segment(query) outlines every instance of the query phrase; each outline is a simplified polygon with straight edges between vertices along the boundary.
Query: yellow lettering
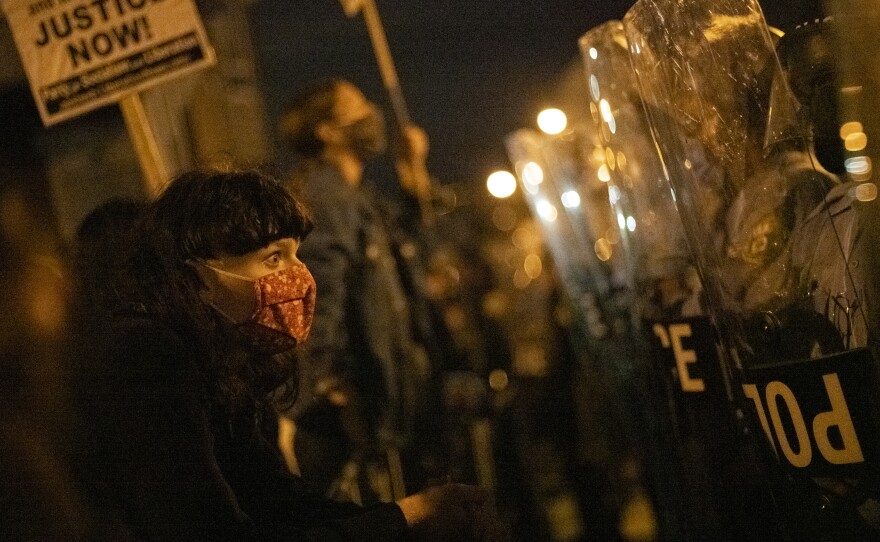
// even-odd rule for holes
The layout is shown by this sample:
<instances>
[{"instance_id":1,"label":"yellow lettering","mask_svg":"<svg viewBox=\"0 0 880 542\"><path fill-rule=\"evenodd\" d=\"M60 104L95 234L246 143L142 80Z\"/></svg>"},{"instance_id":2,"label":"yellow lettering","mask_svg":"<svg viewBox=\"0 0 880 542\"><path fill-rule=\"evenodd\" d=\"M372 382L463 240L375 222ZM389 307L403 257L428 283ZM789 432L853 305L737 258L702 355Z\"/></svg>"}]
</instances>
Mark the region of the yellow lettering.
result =
<instances>
[{"instance_id":1,"label":"yellow lettering","mask_svg":"<svg viewBox=\"0 0 880 542\"><path fill-rule=\"evenodd\" d=\"M670 348L670 341L665 329L661 324L654 324L652 329L653 329L654 334L660 339L662 348Z\"/></svg>"},{"instance_id":2,"label":"yellow lettering","mask_svg":"<svg viewBox=\"0 0 880 542\"><path fill-rule=\"evenodd\" d=\"M830 400L831 410L817 415L813 422L813 431L818 449L828 462L835 464L842 464L859 463L864 461L862 450L859 442L837 374L828 374L823 377L827 393ZM841 449L834 448L828 437L828 430L833 424L839 428L843 443Z\"/></svg>"},{"instance_id":3,"label":"yellow lettering","mask_svg":"<svg viewBox=\"0 0 880 542\"><path fill-rule=\"evenodd\" d=\"M693 334L690 324L674 324L669 327L671 337L671 341L674 355L679 374L682 389L686 392L701 392L705 390L705 385L702 379L691 378L689 372L687 365L697 361L697 356L695 350L684 349L681 342L682 337L689 337Z\"/></svg>"},{"instance_id":4,"label":"yellow lettering","mask_svg":"<svg viewBox=\"0 0 880 542\"><path fill-rule=\"evenodd\" d=\"M775 381L768 384L766 390L766 397L768 409L780 447L784 455L793 466L802 468L808 466L812 459L812 450L808 432L799 406L790 388L780 381ZM798 441L799 452L795 453L790 444L781 421L777 400L781 396L790 413Z\"/></svg>"}]
</instances>

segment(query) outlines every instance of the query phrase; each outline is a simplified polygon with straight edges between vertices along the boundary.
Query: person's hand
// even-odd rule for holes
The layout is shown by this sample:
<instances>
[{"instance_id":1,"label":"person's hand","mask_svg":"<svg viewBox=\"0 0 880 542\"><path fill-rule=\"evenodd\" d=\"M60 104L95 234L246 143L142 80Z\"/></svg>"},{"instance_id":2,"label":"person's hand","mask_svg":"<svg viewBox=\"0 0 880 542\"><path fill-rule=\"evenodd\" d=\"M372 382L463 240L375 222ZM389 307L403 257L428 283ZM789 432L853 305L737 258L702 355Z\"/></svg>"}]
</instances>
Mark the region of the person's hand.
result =
<instances>
[{"instance_id":1,"label":"person's hand","mask_svg":"<svg viewBox=\"0 0 880 542\"><path fill-rule=\"evenodd\" d=\"M430 196L430 178L426 167L426 163L429 147L427 134L420 127L413 125L406 125L401 128L396 153L396 164L399 180L402 188L421 200Z\"/></svg>"},{"instance_id":2,"label":"person's hand","mask_svg":"<svg viewBox=\"0 0 880 542\"><path fill-rule=\"evenodd\" d=\"M424 163L427 158L429 150L429 141L426 132L421 128L412 124L401 127L400 134L400 140L397 149L397 159L413 164Z\"/></svg>"},{"instance_id":3,"label":"person's hand","mask_svg":"<svg viewBox=\"0 0 880 542\"><path fill-rule=\"evenodd\" d=\"M445 484L430 487L397 502L404 515L413 535L413 539L418 542L502 542L508 539L506 531L490 508L487 493L481 488L459 484Z\"/></svg>"}]
</instances>

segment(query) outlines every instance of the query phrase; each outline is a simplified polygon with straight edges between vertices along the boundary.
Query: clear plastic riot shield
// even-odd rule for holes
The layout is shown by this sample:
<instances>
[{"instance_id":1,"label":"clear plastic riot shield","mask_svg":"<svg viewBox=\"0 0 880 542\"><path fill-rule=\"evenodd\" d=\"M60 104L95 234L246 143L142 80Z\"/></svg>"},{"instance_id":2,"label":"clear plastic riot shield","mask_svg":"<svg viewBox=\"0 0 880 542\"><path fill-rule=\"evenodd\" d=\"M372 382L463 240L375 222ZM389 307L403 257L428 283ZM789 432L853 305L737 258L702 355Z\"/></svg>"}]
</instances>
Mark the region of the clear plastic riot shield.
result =
<instances>
[{"instance_id":1,"label":"clear plastic riot shield","mask_svg":"<svg viewBox=\"0 0 880 542\"><path fill-rule=\"evenodd\" d=\"M569 294L579 300L585 295L604 295L616 280L614 270L620 266L609 241L601 241L612 224L610 209L601 217L582 212L589 198L604 198L603 194L581 190L582 176L587 174L580 158L579 137L570 133L559 137L555 145L551 145L549 137L535 131L523 129L508 136L506 146L530 210L537 221L553 258L558 273ZM590 332L594 337L603 338L608 330L598 326ZM613 265L605 265L610 259Z\"/></svg>"},{"instance_id":2,"label":"clear plastic riot shield","mask_svg":"<svg viewBox=\"0 0 880 542\"><path fill-rule=\"evenodd\" d=\"M524 195L552 253L556 269L569 296L578 301L580 325L575 339L587 363L595 367L606 394L617 410L618 426L627 441L627 456L621 456L616 467L629 471L636 462L645 474L634 486L631 475L617 476L628 484L620 495L622 509L650 494L661 539L681 540L679 505L681 491L669 421L668 404L664 401L659 378L642 341L631 325L631 292L626 286L626 262L617 220L610 205L604 153L600 158L595 150L601 146L599 133L590 125L576 127L560 135L545 135L527 129L514 133L506 140L509 156L516 169Z\"/></svg>"},{"instance_id":3,"label":"clear plastic riot shield","mask_svg":"<svg viewBox=\"0 0 880 542\"><path fill-rule=\"evenodd\" d=\"M758 4L752 0L639 0L624 18L631 56L650 123L722 340L736 360L737 392L750 413L776 473L774 494L785 515L789 535L796 540L861 539L872 531L870 514L860 509L865 500L855 497L874 486L876 442L873 366L866 315L871 305L851 254L861 237L858 221L851 218L847 184L819 164L804 101L816 95L796 96L791 89L796 70L783 68L775 52L778 39L769 32Z\"/></svg>"},{"instance_id":4,"label":"clear plastic riot shield","mask_svg":"<svg viewBox=\"0 0 880 542\"><path fill-rule=\"evenodd\" d=\"M579 41L586 72L592 117L601 138L594 152L601 159L602 179L607 181L609 200L617 222L629 285L632 291L634 324L652 342L652 359L662 377L670 412L682 489L682 500L679 504L683 540L757 540L753 533L764 532L766 541L779 538L773 528L778 522L767 484L750 441L742 435L729 385L729 363L720 359L717 336L709 320L702 285L689 250L673 196L654 143L631 65L623 22L611 21L586 33Z\"/></svg>"},{"instance_id":5,"label":"clear plastic riot shield","mask_svg":"<svg viewBox=\"0 0 880 542\"><path fill-rule=\"evenodd\" d=\"M615 391L619 388L613 364L603 364L600 360L609 359L602 347L612 332L612 327L602 309L602 300L610 289L609 270L592 252L594 231L604 231L606 219L594 218L593 222L579 209L589 196L581 193L579 180L583 172L577 155L555 156L549 144L548 137L536 131L523 129L509 135L504 142L517 175L524 198L551 258L558 281L573 310L572 343L581 368L573 385L579 392L576 407L577 426L581 432L595 434L599 437L615 435L606 445L612 452L605 457L583 456L580 461L606 472L614 491L611 499L617 512L623 509L627 500L637 493L641 482L623 474L639 463L630 430L620 431L621 427L628 428L625 403ZM570 208L578 211L569 213Z\"/></svg>"},{"instance_id":6,"label":"clear plastic riot shield","mask_svg":"<svg viewBox=\"0 0 880 542\"><path fill-rule=\"evenodd\" d=\"M585 64L591 111L596 130L602 136L594 142L592 153L600 165L598 177L607 184L608 197L621 241L621 249L626 262L625 273L629 286L637 291L652 287L657 291L641 300L640 312L649 318L655 315L677 316L701 313L699 298L701 289L698 284L691 286L681 284L664 287L655 283L664 278L678 276L687 283L691 259L669 187L666 182L642 109L634 74L630 68L625 36L621 22L613 21L592 30L581 38L580 45Z\"/></svg>"}]
</instances>

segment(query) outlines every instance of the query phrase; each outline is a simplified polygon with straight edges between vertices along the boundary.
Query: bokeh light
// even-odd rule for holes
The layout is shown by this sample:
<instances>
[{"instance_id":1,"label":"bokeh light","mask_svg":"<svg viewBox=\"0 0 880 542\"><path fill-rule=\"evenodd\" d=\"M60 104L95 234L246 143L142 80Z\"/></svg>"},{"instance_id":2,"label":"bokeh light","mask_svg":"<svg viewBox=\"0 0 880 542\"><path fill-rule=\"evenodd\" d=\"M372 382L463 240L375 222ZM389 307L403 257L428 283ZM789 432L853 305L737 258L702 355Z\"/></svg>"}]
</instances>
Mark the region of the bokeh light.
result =
<instances>
[{"instance_id":1,"label":"bokeh light","mask_svg":"<svg viewBox=\"0 0 880 542\"><path fill-rule=\"evenodd\" d=\"M529 278L534 280L540 276L543 268L543 264L541 258L536 254L532 253L527 256L524 261L523 268Z\"/></svg>"},{"instance_id":2,"label":"bokeh light","mask_svg":"<svg viewBox=\"0 0 880 542\"><path fill-rule=\"evenodd\" d=\"M527 185L536 186L542 183L544 179L544 172L540 165L535 162L527 162L522 170L522 179Z\"/></svg>"},{"instance_id":3,"label":"bokeh light","mask_svg":"<svg viewBox=\"0 0 880 542\"><path fill-rule=\"evenodd\" d=\"M573 190L565 191L561 196L561 201L564 207L569 209L573 209L579 207L581 202L581 198L577 191Z\"/></svg>"},{"instance_id":4,"label":"bokeh light","mask_svg":"<svg viewBox=\"0 0 880 542\"><path fill-rule=\"evenodd\" d=\"M542 111L538 114L537 119L538 127L545 133L553 135L561 133L567 126L567 118L564 112L555 108L550 108Z\"/></svg>"},{"instance_id":5,"label":"bokeh light","mask_svg":"<svg viewBox=\"0 0 880 542\"><path fill-rule=\"evenodd\" d=\"M855 186L855 197L858 201L865 202L873 201L877 198L878 190L877 186L873 183L865 183Z\"/></svg>"},{"instance_id":6,"label":"bokeh light","mask_svg":"<svg viewBox=\"0 0 880 542\"><path fill-rule=\"evenodd\" d=\"M596 241L594 246L594 250L596 255L599 260L603 261L607 261L611 258L613 251L612 245L607 238L601 238Z\"/></svg>"},{"instance_id":7,"label":"bokeh light","mask_svg":"<svg viewBox=\"0 0 880 542\"><path fill-rule=\"evenodd\" d=\"M496 369L490 372L488 382L489 380L489 385L492 390L497 392L504 391L509 386L509 378L507 372L502 369Z\"/></svg>"},{"instance_id":8,"label":"bokeh light","mask_svg":"<svg viewBox=\"0 0 880 542\"><path fill-rule=\"evenodd\" d=\"M864 132L863 126L860 122L856 121L852 121L843 124L840 129L840 135L841 139L845 141L847 137L853 134Z\"/></svg>"},{"instance_id":9,"label":"bokeh light","mask_svg":"<svg viewBox=\"0 0 880 542\"><path fill-rule=\"evenodd\" d=\"M554 222L558 217L558 211L555 206L546 200L542 200L536 204L536 209L539 216L544 220L548 222Z\"/></svg>"},{"instance_id":10,"label":"bokeh light","mask_svg":"<svg viewBox=\"0 0 880 542\"><path fill-rule=\"evenodd\" d=\"M491 195L497 198L505 198L510 196L516 191L516 179L513 174L507 171L500 170L492 173L487 179L487 188Z\"/></svg>"}]
</instances>

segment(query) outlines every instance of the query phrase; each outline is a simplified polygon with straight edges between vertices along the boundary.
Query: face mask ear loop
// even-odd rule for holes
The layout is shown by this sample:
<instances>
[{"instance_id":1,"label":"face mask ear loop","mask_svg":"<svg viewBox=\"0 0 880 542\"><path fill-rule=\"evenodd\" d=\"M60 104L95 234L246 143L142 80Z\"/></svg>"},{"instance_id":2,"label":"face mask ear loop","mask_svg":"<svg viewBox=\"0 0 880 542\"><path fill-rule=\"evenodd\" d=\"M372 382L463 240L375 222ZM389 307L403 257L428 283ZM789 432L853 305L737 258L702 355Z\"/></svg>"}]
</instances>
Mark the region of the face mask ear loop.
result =
<instances>
[{"instance_id":1,"label":"face mask ear loop","mask_svg":"<svg viewBox=\"0 0 880 542\"><path fill-rule=\"evenodd\" d=\"M227 276L233 278L246 281L252 283L259 279L255 279L229 272L211 265L206 262L202 260L198 261L193 261L191 260L186 263L193 266L198 265L210 269L221 275Z\"/></svg>"},{"instance_id":2,"label":"face mask ear loop","mask_svg":"<svg viewBox=\"0 0 880 542\"><path fill-rule=\"evenodd\" d=\"M246 281L252 283L257 282L253 279L235 274L218 268L207 263L203 260L188 260L184 263L194 268L200 266L209 269L221 275L225 275L237 279ZM204 302L224 318L233 323L237 324L239 323L224 311L211 300L209 299L204 299Z\"/></svg>"}]
</instances>

